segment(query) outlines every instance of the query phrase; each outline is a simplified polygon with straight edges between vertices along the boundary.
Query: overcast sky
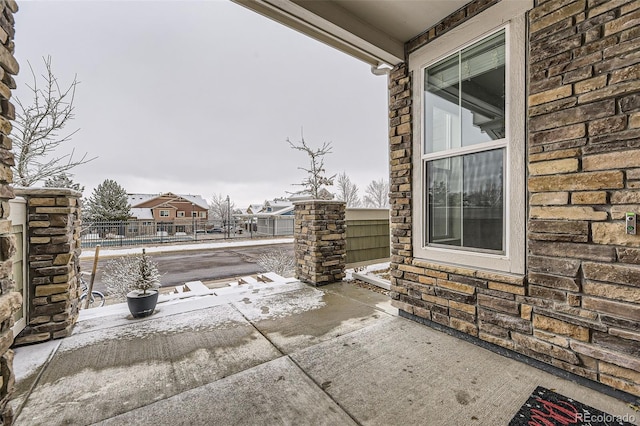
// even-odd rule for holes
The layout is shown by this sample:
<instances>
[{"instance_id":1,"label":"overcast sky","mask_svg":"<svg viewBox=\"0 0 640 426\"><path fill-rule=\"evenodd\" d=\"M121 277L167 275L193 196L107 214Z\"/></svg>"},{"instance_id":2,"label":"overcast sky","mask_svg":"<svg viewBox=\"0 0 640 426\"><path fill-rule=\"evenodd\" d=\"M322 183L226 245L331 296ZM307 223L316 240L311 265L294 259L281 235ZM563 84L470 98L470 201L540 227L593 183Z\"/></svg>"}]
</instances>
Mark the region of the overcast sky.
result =
<instances>
[{"instance_id":1,"label":"overcast sky","mask_svg":"<svg viewBox=\"0 0 640 426\"><path fill-rule=\"evenodd\" d=\"M30 78L27 61L42 72L42 57L51 54L54 72L61 82L68 84L77 73L76 116L68 130L81 129L67 145L98 159L72 170L73 180L85 186L85 198L105 179L114 179L130 193L175 193L198 194L209 200L214 193L229 195L239 208L300 189L291 185L305 176L297 167L308 164L307 156L290 148L285 139L299 140L302 127L306 141L316 147L332 141L334 152L326 157L325 164L329 174L345 171L360 188L361 195L370 180L388 178L387 117L387 78L373 75L368 65L226 0L194 1L49 1L20 1L16 16L16 57L21 66L15 96L26 102L30 93L23 87Z\"/></svg>"}]
</instances>

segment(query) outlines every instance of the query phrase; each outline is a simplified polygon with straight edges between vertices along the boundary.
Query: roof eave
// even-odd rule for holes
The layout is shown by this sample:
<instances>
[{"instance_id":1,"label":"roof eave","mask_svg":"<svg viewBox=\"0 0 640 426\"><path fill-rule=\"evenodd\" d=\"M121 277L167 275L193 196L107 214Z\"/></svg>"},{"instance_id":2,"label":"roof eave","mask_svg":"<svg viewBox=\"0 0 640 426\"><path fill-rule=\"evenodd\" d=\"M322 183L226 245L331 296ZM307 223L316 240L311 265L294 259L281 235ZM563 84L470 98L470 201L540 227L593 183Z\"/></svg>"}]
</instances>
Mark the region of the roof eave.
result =
<instances>
[{"instance_id":1,"label":"roof eave","mask_svg":"<svg viewBox=\"0 0 640 426\"><path fill-rule=\"evenodd\" d=\"M403 42L379 35L380 31L372 28L368 31L363 31L368 35L358 36L347 26L339 26L301 6L286 0L232 0L232 1L326 44L365 62L375 67L385 64L396 65L404 61L404 46ZM357 23L361 28L363 23Z\"/></svg>"}]
</instances>

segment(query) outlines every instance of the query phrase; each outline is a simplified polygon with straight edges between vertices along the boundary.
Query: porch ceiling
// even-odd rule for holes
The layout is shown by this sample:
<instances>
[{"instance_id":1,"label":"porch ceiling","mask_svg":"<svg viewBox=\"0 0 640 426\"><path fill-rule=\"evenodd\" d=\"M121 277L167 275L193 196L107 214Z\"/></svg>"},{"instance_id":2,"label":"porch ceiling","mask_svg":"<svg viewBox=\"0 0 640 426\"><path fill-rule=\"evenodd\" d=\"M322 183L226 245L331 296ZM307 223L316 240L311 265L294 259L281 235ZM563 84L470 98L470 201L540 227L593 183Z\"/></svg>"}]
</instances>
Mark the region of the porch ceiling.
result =
<instances>
[{"instance_id":1,"label":"porch ceiling","mask_svg":"<svg viewBox=\"0 0 640 426\"><path fill-rule=\"evenodd\" d=\"M256 12L375 66L386 64L395 65L404 61L404 43L436 24L444 18L467 4L471 0L231 0Z\"/></svg>"}]
</instances>

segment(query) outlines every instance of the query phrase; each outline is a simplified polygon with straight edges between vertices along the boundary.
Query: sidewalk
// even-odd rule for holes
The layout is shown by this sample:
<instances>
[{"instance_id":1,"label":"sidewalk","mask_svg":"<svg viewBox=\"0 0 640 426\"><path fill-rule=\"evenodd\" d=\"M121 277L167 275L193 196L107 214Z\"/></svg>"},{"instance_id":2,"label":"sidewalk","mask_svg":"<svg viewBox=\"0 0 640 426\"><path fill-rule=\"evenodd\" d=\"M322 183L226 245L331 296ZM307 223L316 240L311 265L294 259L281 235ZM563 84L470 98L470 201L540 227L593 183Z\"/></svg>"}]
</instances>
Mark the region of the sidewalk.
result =
<instances>
[{"instance_id":1,"label":"sidewalk","mask_svg":"<svg viewBox=\"0 0 640 426\"><path fill-rule=\"evenodd\" d=\"M120 248L106 247L100 247L100 257L111 257L122 256L141 253L143 247L147 253L163 253L196 250L223 249L233 247L243 247L293 243L293 238L277 238L272 239L247 239L231 240L219 242L172 244ZM84 248L79 259L93 259L95 255L95 248Z\"/></svg>"},{"instance_id":2,"label":"sidewalk","mask_svg":"<svg viewBox=\"0 0 640 426\"><path fill-rule=\"evenodd\" d=\"M124 304L84 311L70 338L16 349L17 391L11 404L16 408L25 402L15 425L85 424L126 425L261 425L284 424L317 425L506 425L537 386L542 386L614 415L636 415L624 402L397 316L387 297L343 282L316 289L298 282L261 284L183 302L159 305L152 318L131 320Z\"/></svg>"}]
</instances>

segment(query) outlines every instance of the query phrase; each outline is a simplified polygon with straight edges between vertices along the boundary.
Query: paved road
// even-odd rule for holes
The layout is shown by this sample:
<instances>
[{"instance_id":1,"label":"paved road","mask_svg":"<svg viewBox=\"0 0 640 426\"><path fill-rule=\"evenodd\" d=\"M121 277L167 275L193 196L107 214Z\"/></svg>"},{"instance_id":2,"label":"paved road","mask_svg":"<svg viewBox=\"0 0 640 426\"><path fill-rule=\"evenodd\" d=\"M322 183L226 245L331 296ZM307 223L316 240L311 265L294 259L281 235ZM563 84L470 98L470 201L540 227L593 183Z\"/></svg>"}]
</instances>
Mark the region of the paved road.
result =
<instances>
[{"instance_id":1,"label":"paved road","mask_svg":"<svg viewBox=\"0 0 640 426\"><path fill-rule=\"evenodd\" d=\"M188 281L200 280L205 281L236 277L263 272L259 266L255 263L260 255L275 250L285 249L294 255L293 244L273 245L249 247L236 247L224 249L219 249L149 254L158 264L158 268L162 276L161 282L163 287L180 285ZM100 259L98 266L98 271L94 284L94 289L101 291L107 291L101 281L101 273L105 265L111 259ZM91 271L93 260L86 259L81 261L81 267L83 271Z\"/></svg>"}]
</instances>

